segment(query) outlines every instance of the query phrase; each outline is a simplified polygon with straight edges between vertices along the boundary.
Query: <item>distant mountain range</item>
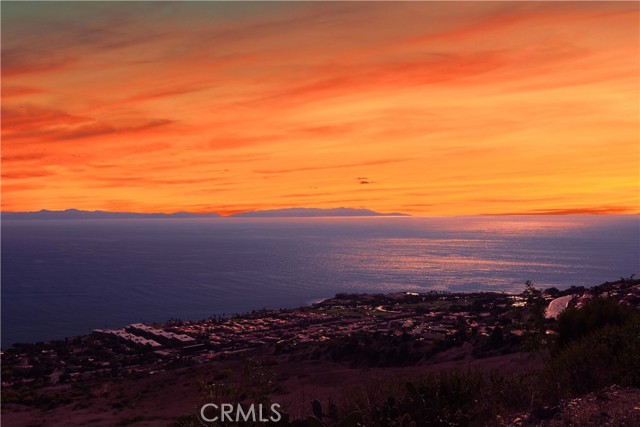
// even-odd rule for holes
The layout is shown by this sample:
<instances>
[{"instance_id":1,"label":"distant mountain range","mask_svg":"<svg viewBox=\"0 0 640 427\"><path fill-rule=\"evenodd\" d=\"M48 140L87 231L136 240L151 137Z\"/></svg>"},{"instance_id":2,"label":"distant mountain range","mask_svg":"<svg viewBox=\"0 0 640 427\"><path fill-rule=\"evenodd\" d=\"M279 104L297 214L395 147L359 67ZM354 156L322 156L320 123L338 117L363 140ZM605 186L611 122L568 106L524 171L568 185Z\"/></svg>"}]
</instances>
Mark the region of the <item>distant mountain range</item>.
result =
<instances>
[{"instance_id":1,"label":"distant mountain range","mask_svg":"<svg viewBox=\"0 0 640 427\"><path fill-rule=\"evenodd\" d=\"M367 209L337 208L331 209L309 208L284 208L286 209L266 210L261 210L239 213L231 216L236 217L295 217L340 217L363 216L410 216L402 213L387 213L389 214L380 213Z\"/></svg>"},{"instance_id":2,"label":"distant mountain range","mask_svg":"<svg viewBox=\"0 0 640 427\"><path fill-rule=\"evenodd\" d=\"M159 218L210 218L219 217L220 215L216 213L207 213L203 214L184 212L178 212L169 214L159 213L144 213L124 212L88 211L73 209L61 211L42 210L31 212L4 212L0 215L2 219L22 219L29 220L52 219L136 219Z\"/></svg>"},{"instance_id":3,"label":"distant mountain range","mask_svg":"<svg viewBox=\"0 0 640 427\"><path fill-rule=\"evenodd\" d=\"M56 219L148 219L163 218L167 219L176 218L217 218L221 216L216 213L200 213L178 212L169 214L161 213L144 213L124 212L90 211L71 209L60 211L44 210L29 212L2 212L1 219L37 220ZM292 217L346 217L369 216L409 216L401 213L393 213L385 214L366 209L337 208L333 209L305 208L286 208L288 209L262 210L239 213L231 216L232 217L265 218Z\"/></svg>"}]
</instances>

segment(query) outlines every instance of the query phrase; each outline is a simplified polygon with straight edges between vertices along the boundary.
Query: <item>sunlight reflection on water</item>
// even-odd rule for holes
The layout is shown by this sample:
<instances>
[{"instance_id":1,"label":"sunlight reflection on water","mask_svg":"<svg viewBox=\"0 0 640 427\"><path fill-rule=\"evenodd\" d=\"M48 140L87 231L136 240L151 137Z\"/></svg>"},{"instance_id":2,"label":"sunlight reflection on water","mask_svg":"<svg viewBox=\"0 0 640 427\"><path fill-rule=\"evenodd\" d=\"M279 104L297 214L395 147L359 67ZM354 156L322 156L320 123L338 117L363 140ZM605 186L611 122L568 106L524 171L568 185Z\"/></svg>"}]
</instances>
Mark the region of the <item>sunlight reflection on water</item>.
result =
<instances>
[{"instance_id":1,"label":"sunlight reflection on water","mask_svg":"<svg viewBox=\"0 0 640 427\"><path fill-rule=\"evenodd\" d=\"M2 344L86 333L92 328L121 325L137 321L163 321L170 317L205 318L214 314L243 312L258 308L293 307L342 292L381 292L442 290L463 291L487 290L519 293L527 279L539 286L564 288L574 285L591 285L640 272L640 224L637 216L593 217L581 216L561 217L529 217L266 219L34 221L2 221Z\"/></svg>"}]
</instances>

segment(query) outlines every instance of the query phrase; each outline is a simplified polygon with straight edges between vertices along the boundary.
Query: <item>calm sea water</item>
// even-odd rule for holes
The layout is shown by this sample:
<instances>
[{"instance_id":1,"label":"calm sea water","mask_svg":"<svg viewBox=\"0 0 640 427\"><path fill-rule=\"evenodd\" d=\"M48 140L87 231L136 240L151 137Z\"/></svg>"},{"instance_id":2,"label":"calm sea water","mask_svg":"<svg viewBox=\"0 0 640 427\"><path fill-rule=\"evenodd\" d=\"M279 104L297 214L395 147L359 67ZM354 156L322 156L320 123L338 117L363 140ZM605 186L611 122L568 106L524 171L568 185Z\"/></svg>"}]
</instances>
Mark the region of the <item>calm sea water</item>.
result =
<instances>
[{"instance_id":1,"label":"calm sea water","mask_svg":"<svg viewBox=\"0 0 640 427\"><path fill-rule=\"evenodd\" d=\"M298 306L342 292L378 292L442 290L521 292L527 279L542 287L598 284L640 272L640 218L636 216L525 216L515 217L417 218L210 219L2 221L2 346L90 333L93 328L120 327L132 322L164 321L170 318L201 319L216 314L234 314L262 308L281 308Z\"/></svg>"}]
</instances>

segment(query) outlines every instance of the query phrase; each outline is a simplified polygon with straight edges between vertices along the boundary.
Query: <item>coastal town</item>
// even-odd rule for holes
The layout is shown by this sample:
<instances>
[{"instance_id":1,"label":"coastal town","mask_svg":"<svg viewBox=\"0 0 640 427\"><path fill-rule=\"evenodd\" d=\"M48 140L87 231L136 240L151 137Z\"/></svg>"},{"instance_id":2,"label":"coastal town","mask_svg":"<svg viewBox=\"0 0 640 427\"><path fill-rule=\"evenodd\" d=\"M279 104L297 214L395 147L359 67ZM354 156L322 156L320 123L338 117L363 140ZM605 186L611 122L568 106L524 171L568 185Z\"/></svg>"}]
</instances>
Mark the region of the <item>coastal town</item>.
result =
<instances>
[{"instance_id":1,"label":"coastal town","mask_svg":"<svg viewBox=\"0 0 640 427\"><path fill-rule=\"evenodd\" d=\"M36 344L17 344L2 352L2 388L40 387L99 378L108 378L132 375L149 375L174 368L207 363L211 361L243 357L243 353L258 351L262 354L286 354L308 358L331 357L335 360L368 365L400 365L426 363L432 355L463 343L472 343L475 357L518 351L529 338L554 334L552 321L565 307L579 307L595 297L604 296L631 307L640 308L640 281L631 278L589 288L572 287L563 291L553 288L542 291L530 286L520 295L500 293L426 293L404 292L389 294L340 294L311 306L284 310L262 310L230 318L213 318L197 321L174 320L161 324L146 325L138 323L115 330L96 329L90 335ZM352 341L348 352L339 350L352 340L367 336L369 348L376 342L383 356L364 360L352 360L358 354ZM397 354L395 347L408 348L406 343L413 343L410 354Z\"/></svg>"}]
</instances>

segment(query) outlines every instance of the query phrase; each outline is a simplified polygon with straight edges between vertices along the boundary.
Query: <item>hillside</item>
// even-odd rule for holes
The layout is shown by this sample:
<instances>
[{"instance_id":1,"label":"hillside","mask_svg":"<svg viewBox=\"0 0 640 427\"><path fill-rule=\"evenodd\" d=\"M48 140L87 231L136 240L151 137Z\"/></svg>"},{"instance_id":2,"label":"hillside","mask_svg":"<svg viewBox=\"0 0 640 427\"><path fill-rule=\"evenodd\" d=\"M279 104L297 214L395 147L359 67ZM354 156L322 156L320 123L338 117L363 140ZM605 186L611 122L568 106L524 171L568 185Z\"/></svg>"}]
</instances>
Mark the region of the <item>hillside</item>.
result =
<instances>
[{"instance_id":1,"label":"hillside","mask_svg":"<svg viewBox=\"0 0 640 427\"><path fill-rule=\"evenodd\" d=\"M216 213L200 213L178 212L169 214L161 213L112 212L98 210L94 211L89 211L74 209L69 209L61 211L44 210L29 212L3 212L1 216L3 220L38 220L61 219L71 219L75 220L80 219L152 219L175 218L213 218L220 216Z\"/></svg>"}]
</instances>

